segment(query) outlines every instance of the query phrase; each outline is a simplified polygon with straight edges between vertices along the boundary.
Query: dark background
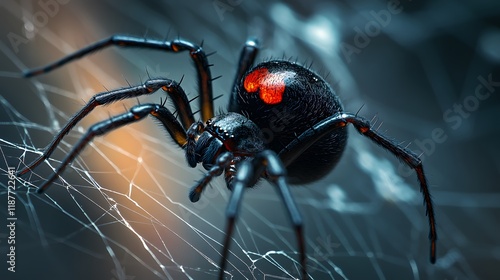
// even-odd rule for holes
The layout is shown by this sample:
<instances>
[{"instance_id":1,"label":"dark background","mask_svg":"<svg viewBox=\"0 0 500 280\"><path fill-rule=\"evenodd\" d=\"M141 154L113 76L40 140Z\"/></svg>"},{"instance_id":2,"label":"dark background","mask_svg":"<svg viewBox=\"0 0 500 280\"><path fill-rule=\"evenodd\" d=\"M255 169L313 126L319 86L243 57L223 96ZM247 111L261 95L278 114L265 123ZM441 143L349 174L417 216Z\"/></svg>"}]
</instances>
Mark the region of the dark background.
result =
<instances>
[{"instance_id":1,"label":"dark background","mask_svg":"<svg viewBox=\"0 0 500 280\"><path fill-rule=\"evenodd\" d=\"M34 151L45 147L59 127L95 93L142 82L149 74L180 80L184 74L183 88L193 97L197 95L194 72L187 54L166 54L153 51L111 48L35 79L19 79L16 73L52 61L90 43L116 33L171 39L178 37L202 44L207 52L217 51L210 58L213 76L223 75L214 84L215 95L226 94L215 105L224 110L242 43L250 36L260 37L263 46L258 60L287 57L309 64L338 90L347 111L357 112L381 125L380 130L422 155L434 201L438 230L438 261L434 266L429 263L428 227L416 177L390 155L351 129L349 146L340 164L329 176L314 184L292 190L306 221L306 237L311 276L316 279L495 279L500 275L499 210L500 194L497 179L500 171L498 85L482 101L474 97L482 78L500 82L500 5L493 1L401 1L395 13L386 1L299 1L288 3L273 1L7 1L0 3L0 88L1 92L0 139L2 175L10 165L17 168L35 158ZM204 200L194 205L187 200L188 188L203 173L186 167L182 154L150 120L96 140L63 176L73 188L64 189L59 181L43 197L32 192L52 171L47 163L17 181L16 274L6 272L7 236L3 225L0 233L1 279L119 279L154 279L215 279L224 225L224 211L228 193L220 179L215 182ZM285 279L298 276L295 238L277 194L265 183L247 192L231 249L233 253L228 268L234 279ZM68 136L49 162L53 168L89 125L125 110L122 104L99 109ZM7 175L0 181L0 212L5 218ZM127 199L130 184L139 186L132 188L133 201ZM158 102L160 95L140 99ZM376 15L387 15L391 17L379 22ZM372 32L372 36L361 38L360 32ZM138 101L124 102L128 108Z\"/></svg>"}]
</instances>

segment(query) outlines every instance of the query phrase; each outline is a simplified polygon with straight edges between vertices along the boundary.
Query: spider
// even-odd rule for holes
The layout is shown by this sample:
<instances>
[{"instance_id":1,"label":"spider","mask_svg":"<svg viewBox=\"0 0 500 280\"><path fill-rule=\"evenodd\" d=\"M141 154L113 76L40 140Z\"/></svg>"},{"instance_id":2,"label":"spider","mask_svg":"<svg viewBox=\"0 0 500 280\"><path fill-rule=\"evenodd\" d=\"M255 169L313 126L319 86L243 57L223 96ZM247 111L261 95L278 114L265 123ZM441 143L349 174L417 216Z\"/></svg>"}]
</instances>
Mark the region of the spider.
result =
<instances>
[{"instance_id":1,"label":"spider","mask_svg":"<svg viewBox=\"0 0 500 280\"><path fill-rule=\"evenodd\" d=\"M169 41L118 35L113 36L89 45L46 66L25 71L23 77L30 77L49 72L69 62L110 46L146 48L170 52L188 52L195 65L199 87L199 101L201 120L196 121L185 92L177 81L164 78L151 78L142 84L104 92L94 95L82 109L71 118L38 158L18 172L18 177L33 169L49 157L65 135L82 119L96 107L121 100L155 93L161 89L172 99L178 118L164 106L165 102L136 105L127 112L93 125L67 155L52 175L37 190L38 194L44 192L92 139L128 124L139 121L150 115L160 122L177 145L184 150L188 166L195 167L199 162L208 172L194 185L189 194L189 198L193 203L199 200L205 188L214 177L224 174L227 188L232 191L226 211L226 233L223 245L219 279L223 278L230 247L230 241L245 188L253 187L262 177L275 186L285 205L297 237L302 279L307 279L305 246L302 218L289 189L289 184L306 184L322 178L334 168L343 153L347 140L347 125L351 124L362 134L389 151L415 171L419 180L430 228L430 260L433 264L436 259L436 227L431 197L421 161L415 153L373 129L368 121L358 115L344 112L341 102L335 93L325 80L311 70L296 63L284 60L272 60L253 65L259 49L256 39L248 39L241 52L234 82L229 99L228 112L214 115L213 107L212 78L207 57L201 46L179 39ZM269 130L271 121L290 119L279 129ZM264 131L271 131L266 137Z\"/></svg>"}]
</instances>

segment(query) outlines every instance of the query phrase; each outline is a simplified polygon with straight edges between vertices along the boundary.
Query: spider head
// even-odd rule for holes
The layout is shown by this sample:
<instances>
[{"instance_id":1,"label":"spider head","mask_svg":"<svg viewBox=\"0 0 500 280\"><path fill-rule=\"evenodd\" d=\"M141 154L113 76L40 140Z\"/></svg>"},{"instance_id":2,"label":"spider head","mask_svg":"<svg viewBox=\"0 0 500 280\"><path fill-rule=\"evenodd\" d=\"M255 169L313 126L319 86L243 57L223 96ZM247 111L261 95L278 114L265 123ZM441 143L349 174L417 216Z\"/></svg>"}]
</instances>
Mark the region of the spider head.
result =
<instances>
[{"instance_id":1,"label":"spider head","mask_svg":"<svg viewBox=\"0 0 500 280\"><path fill-rule=\"evenodd\" d=\"M232 153L236 156L251 156L265 149L265 147L260 130L254 123L242 115L234 113L229 113L216 116L206 122L202 132L196 140L194 146L193 155L188 155L188 161L191 156L195 166L198 163L202 163L205 169L209 169L213 165L220 154L227 151ZM190 151L186 150L187 154Z\"/></svg>"}]
</instances>

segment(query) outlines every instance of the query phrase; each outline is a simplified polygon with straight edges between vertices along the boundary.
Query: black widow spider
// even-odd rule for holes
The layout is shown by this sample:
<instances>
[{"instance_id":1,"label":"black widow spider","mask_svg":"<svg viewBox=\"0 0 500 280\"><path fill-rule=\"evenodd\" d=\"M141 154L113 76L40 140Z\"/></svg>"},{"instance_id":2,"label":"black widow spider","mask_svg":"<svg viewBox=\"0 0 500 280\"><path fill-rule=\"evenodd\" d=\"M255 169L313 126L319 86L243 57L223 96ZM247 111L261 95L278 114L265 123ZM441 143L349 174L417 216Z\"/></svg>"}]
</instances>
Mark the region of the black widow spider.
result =
<instances>
[{"instance_id":1,"label":"black widow spider","mask_svg":"<svg viewBox=\"0 0 500 280\"><path fill-rule=\"evenodd\" d=\"M436 241L437 237L432 203L421 161L415 153L372 129L369 122L355 114L345 113L337 96L328 84L314 72L298 64L282 60L271 60L252 67L258 51L256 40L248 40L242 50L236 75L230 97L229 112L214 116L213 108L212 79L206 54L201 47L184 40L166 41L115 35L90 45L51 64L24 72L24 77L31 77L51 71L73 60L109 46L149 48L171 52L188 51L197 71L200 94L199 99L202 121L196 121L185 93L178 82L163 78L149 79L143 84L96 94L64 127L54 138L42 155L16 174L20 176L33 169L50 156L64 136L83 118L99 105L104 105L124 99L150 94L162 89L172 100L181 122L164 106L164 102L157 104L140 104L133 107L128 112L93 125L63 160L55 172L36 191L42 193L93 138L151 115L161 122L172 138L185 153L188 164L193 168L200 162L208 172L190 191L189 197L192 202L198 201L205 187L213 177L224 174L228 189L233 191L227 207L227 225L220 267L219 280L223 277L228 256L231 237L244 189L255 185L260 178L265 178L276 186L283 200L295 230L298 241L302 278L307 279L305 245L302 227L302 218L289 190L288 183L303 184L317 180L330 172L339 160L347 141L346 126L350 123L361 133L389 151L416 171L425 205L430 227L430 259L433 264L436 258ZM291 120L284 129L274 129L268 140L263 133L278 112L281 119L287 118Z\"/></svg>"}]
</instances>

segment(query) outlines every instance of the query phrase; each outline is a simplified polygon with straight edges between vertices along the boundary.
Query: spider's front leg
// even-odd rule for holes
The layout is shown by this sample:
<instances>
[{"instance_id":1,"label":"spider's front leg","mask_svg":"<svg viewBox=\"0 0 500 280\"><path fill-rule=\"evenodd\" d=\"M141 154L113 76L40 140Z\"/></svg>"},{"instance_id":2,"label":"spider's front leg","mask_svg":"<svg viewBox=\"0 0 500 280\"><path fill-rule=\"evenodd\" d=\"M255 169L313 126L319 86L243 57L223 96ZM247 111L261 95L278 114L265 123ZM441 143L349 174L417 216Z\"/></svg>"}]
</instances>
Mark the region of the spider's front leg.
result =
<instances>
[{"instance_id":1,"label":"spider's front leg","mask_svg":"<svg viewBox=\"0 0 500 280\"><path fill-rule=\"evenodd\" d=\"M234 156L231 152L225 152L218 157L215 163L208 171L192 188L189 194L189 198L191 202L198 202L204 189L210 182L214 177L219 176L226 170L229 165L233 162ZM227 182L227 176L226 179Z\"/></svg>"},{"instance_id":2,"label":"spider's front leg","mask_svg":"<svg viewBox=\"0 0 500 280\"><path fill-rule=\"evenodd\" d=\"M265 150L257 154L253 158L243 161L239 166L232 184L232 194L227 206L226 215L227 220L226 235L224 241L220 269L219 279L223 279L225 269L229 252L230 243L236 220L245 189L252 186L264 175L277 189L284 203L291 221L294 227L297 238L301 269L301 279L307 279L305 244L303 230L303 223L301 215L293 198L286 180L286 169L280 158L272 150Z\"/></svg>"},{"instance_id":3,"label":"spider's front leg","mask_svg":"<svg viewBox=\"0 0 500 280\"><path fill-rule=\"evenodd\" d=\"M212 81L218 77L212 79L209 62L206 55L202 47L187 41L178 39L170 41L150 39L123 35L113 35L107 38L89 45L58 60L47 65L37 68L27 70L23 72L24 77L31 77L46 73L58 68L70 62L111 46L116 46L124 48L140 48L158 50L169 52L188 52L196 67L197 74L200 93L199 100L202 118L205 121L213 117L213 96Z\"/></svg>"},{"instance_id":4,"label":"spider's front leg","mask_svg":"<svg viewBox=\"0 0 500 280\"><path fill-rule=\"evenodd\" d=\"M185 148L185 153L186 159L190 167L196 167L197 163L201 161L199 159L200 155L196 151L197 146L197 142L200 136L204 130L204 126L203 122L199 121L196 121L196 122L192 124L186 132L187 138L187 142Z\"/></svg>"},{"instance_id":5,"label":"spider's front leg","mask_svg":"<svg viewBox=\"0 0 500 280\"><path fill-rule=\"evenodd\" d=\"M205 128L201 121L194 122L186 132L187 138L187 143L185 146L185 153L187 162L191 167L195 167L200 161L208 172L193 186L189 194L190 202L196 202L199 200L204 189L214 177L219 176L225 171L229 171L231 166L241 159L239 158L235 159L234 154L229 151L225 151L223 142L204 130ZM231 180L231 177L226 176L226 181L228 185Z\"/></svg>"}]
</instances>

